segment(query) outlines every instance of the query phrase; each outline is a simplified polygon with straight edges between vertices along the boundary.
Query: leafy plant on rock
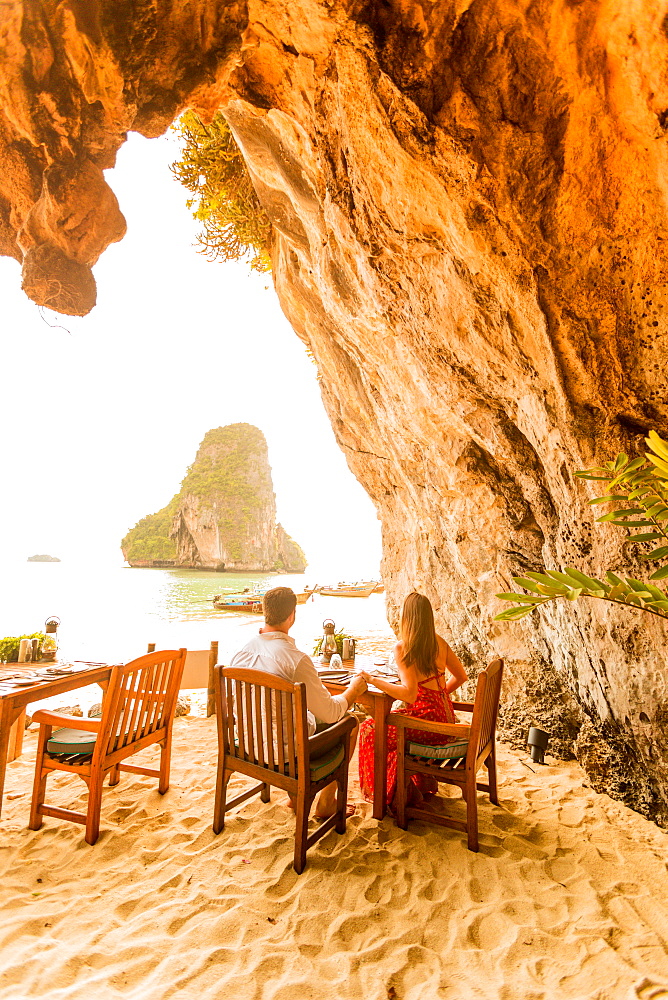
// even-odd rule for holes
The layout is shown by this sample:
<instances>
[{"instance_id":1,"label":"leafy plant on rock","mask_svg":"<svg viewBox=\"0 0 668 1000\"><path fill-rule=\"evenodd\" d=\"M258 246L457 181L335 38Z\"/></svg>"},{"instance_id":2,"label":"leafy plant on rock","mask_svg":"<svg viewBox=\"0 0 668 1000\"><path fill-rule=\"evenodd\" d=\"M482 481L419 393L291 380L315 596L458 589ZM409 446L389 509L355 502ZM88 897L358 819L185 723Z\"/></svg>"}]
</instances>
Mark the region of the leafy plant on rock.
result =
<instances>
[{"instance_id":1,"label":"leafy plant on rock","mask_svg":"<svg viewBox=\"0 0 668 1000\"><path fill-rule=\"evenodd\" d=\"M645 583L630 577L622 578L610 571L605 572L603 580L590 577L571 567L565 567L560 571L528 572L525 577L511 578L527 593L497 593L500 599L514 602L515 606L495 616L496 621L520 620L542 604L561 598L574 601L582 597L595 598L615 604L634 607L661 618L668 619L668 594L650 581L668 579L668 443L653 430L645 440L649 450L645 455L631 460L623 453L601 467L577 472L576 477L607 483L606 494L588 501L591 505L612 504L612 510L598 518L597 522L610 523L632 530L626 541L655 546L639 555L641 559L660 563Z\"/></svg>"},{"instance_id":2,"label":"leafy plant on rock","mask_svg":"<svg viewBox=\"0 0 668 1000\"><path fill-rule=\"evenodd\" d=\"M187 201L187 206L204 228L197 238L209 259L236 260L250 258L251 269L262 272L272 270L268 251L271 232L271 224L259 201L241 152L223 115L217 111L210 125L204 124L194 111L187 111L181 117L175 127L184 144L181 159L171 165L173 173L194 197Z\"/></svg>"}]
</instances>

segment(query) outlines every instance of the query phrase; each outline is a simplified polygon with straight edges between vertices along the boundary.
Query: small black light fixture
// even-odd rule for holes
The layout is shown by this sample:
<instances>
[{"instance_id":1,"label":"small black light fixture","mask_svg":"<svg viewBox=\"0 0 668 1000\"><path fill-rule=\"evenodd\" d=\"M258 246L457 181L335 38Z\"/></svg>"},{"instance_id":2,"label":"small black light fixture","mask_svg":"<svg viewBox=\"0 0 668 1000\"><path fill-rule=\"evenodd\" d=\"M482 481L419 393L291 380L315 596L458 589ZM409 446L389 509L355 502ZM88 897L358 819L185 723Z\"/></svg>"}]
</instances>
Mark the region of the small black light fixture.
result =
<instances>
[{"instance_id":1,"label":"small black light fixture","mask_svg":"<svg viewBox=\"0 0 668 1000\"><path fill-rule=\"evenodd\" d=\"M549 739L549 734L535 727L530 727L528 733L527 742L531 750L531 757L532 761L538 764L545 764L544 755L548 745Z\"/></svg>"}]
</instances>

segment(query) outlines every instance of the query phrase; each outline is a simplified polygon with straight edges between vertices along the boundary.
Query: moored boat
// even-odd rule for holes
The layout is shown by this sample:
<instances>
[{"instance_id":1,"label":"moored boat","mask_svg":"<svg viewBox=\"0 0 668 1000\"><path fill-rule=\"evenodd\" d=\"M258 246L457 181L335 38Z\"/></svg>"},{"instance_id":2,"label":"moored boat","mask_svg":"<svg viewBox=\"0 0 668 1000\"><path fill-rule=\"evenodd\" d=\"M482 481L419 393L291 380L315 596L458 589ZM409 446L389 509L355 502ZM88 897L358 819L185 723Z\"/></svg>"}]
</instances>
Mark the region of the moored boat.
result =
<instances>
[{"instance_id":1,"label":"moored boat","mask_svg":"<svg viewBox=\"0 0 668 1000\"><path fill-rule=\"evenodd\" d=\"M214 608L218 610L233 611L247 613L258 614L262 613L262 601L255 598L238 599L238 595L227 595L215 597L213 601Z\"/></svg>"},{"instance_id":2,"label":"moored boat","mask_svg":"<svg viewBox=\"0 0 668 1000\"><path fill-rule=\"evenodd\" d=\"M252 590L246 590L241 592L217 595L213 598L213 606L218 610L233 610L254 613L262 613L262 598L266 591ZM297 599L297 604L305 604L308 599L315 591L305 591L295 595Z\"/></svg>"},{"instance_id":3,"label":"moored boat","mask_svg":"<svg viewBox=\"0 0 668 1000\"><path fill-rule=\"evenodd\" d=\"M321 588L319 592L323 596L348 597L358 597L365 598L369 597L377 585L375 581L370 583L350 585L340 585L335 588Z\"/></svg>"}]
</instances>

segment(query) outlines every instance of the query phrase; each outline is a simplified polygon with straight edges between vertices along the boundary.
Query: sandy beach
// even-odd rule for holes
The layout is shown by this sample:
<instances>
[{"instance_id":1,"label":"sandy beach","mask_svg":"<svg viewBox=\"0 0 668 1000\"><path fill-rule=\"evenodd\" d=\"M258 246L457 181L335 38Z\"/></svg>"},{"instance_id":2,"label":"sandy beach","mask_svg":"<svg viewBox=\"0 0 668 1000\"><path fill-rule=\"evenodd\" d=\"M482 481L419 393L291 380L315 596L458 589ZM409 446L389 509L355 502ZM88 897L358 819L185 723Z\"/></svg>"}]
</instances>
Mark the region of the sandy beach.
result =
<instances>
[{"instance_id":1,"label":"sandy beach","mask_svg":"<svg viewBox=\"0 0 668 1000\"><path fill-rule=\"evenodd\" d=\"M211 829L216 750L215 719L188 717L176 719L171 789L163 799L149 778L125 774L118 788L104 790L101 838L93 849L84 843L82 827L48 818L38 833L27 829L36 735L27 733L24 756L9 766L2 832L2 906L0 920L0 997L84 1000L123 997L147 1000L233 997L237 1000L428 1000L492 1000L567 1000L668 997L668 835L622 805L585 787L579 765L554 761L533 773L519 753L500 746L501 807L493 807L480 795L480 854L467 852L462 834L416 822L403 834L388 815L379 825L361 800L353 761L352 797L359 805L344 837L331 833L310 851L306 871L298 877L291 866L293 821L282 792L274 791L269 806L254 800L229 816L225 831L216 838ZM62 774L52 780L50 801L83 809L83 783Z\"/></svg>"}]
</instances>

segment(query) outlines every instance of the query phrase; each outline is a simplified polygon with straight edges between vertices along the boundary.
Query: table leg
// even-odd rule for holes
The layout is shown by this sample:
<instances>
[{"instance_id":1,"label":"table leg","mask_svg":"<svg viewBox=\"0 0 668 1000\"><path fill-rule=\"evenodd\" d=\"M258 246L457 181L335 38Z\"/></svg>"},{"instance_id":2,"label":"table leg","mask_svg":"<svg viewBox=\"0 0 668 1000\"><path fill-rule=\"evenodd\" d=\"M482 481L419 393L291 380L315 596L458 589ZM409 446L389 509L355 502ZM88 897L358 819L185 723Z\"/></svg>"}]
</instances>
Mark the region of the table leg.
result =
<instances>
[{"instance_id":1,"label":"table leg","mask_svg":"<svg viewBox=\"0 0 668 1000\"><path fill-rule=\"evenodd\" d=\"M386 719L390 703L386 697L381 698L375 697L374 702L374 788L373 817L378 820L384 819L387 809L387 738Z\"/></svg>"},{"instance_id":2,"label":"table leg","mask_svg":"<svg viewBox=\"0 0 668 1000\"><path fill-rule=\"evenodd\" d=\"M22 713L23 708L14 708L6 699L0 699L0 816L2 811L2 802L11 729L13 724Z\"/></svg>"},{"instance_id":3,"label":"table leg","mask_svg":"<svg viewBox=\"0 0 668 1000\"><path fill-rule=\"evenodd\" d=\"M7 761L11 762L21 756L24 736L26 712L24 708L20 713L18 717L12 725L10 731L10 735L8 749Z\"/></svg>"}]
</instances>

